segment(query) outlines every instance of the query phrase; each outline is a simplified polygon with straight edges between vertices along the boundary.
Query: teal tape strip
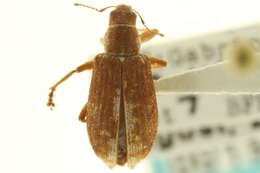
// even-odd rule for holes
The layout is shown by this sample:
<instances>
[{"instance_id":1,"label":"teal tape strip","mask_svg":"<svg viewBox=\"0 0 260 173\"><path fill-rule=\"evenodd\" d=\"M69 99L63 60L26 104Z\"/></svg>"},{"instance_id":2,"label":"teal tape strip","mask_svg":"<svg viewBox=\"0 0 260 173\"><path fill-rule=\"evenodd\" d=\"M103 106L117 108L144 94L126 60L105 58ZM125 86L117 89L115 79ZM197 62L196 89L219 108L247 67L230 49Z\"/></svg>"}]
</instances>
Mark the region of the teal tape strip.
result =
<instances>
[{"instance_id":1,"label":"teal tape strip","mask_svg":"<svg viewBox=\"0 0 260 173\"><path fill-rule=\"evenodd\" d=\"M199 172L202 173L260 173L260 160L256 160L248 165L243 167L233 169L228 171L218 172ZM154 173L175 173L174 171L167 161L162 159L154 159L151 161L151 165L153 172ZM171 167L171 171L170 169Z\"/></svg>"},{"instance_id":2,"label":"teal tape strip","mask_svg":"<svg viewBox=\"0 0 260 173\"><path fill-rule=\"evenodd\" d=\"M171 173L172 171L170 172L168 163L167 162L167 161L159 159L153 159L151 164L153 172L154 173Z\"/></svg>"}]
</instances>

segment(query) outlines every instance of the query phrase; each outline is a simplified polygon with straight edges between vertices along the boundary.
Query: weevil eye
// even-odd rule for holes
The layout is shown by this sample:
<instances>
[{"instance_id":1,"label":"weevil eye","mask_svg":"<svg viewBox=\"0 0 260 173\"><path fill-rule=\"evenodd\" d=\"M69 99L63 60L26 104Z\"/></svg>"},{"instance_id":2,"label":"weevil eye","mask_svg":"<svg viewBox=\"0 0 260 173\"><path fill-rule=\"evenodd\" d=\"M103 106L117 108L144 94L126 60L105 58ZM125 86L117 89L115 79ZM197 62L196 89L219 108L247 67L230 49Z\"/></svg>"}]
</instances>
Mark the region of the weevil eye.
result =
<instances>
[{"instance_id":1,"label":"weevil eye","mask_svg":"<svg viewBox=\"0 0 260 173\"><path fill-rule=\"evenodd\" d=\"M130 6L124 5L118 5L115 10L113 10L110 14L110 20L109 25L120 24L135 25L136 23L136 17L137 17L136 15Z\"/></svg>"}]
</instances>

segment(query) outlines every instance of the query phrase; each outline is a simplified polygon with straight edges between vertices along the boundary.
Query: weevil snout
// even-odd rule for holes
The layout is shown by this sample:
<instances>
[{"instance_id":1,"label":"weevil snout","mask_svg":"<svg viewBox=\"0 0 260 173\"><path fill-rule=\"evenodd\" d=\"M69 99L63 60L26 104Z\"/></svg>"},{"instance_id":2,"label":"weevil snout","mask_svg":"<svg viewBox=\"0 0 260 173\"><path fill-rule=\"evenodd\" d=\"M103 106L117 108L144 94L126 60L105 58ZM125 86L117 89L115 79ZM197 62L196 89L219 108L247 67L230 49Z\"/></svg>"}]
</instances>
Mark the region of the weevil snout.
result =
<instances>
[{"instance_id":1,"label":"weevil snout","mask_svg":"<svg viewBox=\"0 0 260 173\"><path fill-rule=\"evenodd\" d=\"M136 17L137 17L135 13L131 7L132 6L124 5L125 4L116 6L116 9L111 12L110 15L110 20L109 25L122 24L131 25L135 25L136 23Z\"/></svg>"}]
</instances>

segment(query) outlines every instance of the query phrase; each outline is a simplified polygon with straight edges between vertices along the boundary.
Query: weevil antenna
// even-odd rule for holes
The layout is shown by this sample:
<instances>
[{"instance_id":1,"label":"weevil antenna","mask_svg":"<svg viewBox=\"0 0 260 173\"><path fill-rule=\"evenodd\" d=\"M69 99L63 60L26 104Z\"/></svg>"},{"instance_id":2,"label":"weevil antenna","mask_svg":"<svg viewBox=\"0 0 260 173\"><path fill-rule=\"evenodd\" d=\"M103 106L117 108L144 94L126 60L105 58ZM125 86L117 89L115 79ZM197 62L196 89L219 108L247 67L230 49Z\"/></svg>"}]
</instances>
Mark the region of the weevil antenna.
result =
<instances>
[{"instance_id":1,"label":"weevil antenna","mask_svg":"<svg viewBox=\"0 0 260 173\"><path fill-rule=\"evenodd\" d=\"M153 33L146 25L143 19L139 13L135 10L134 11L139 17L142 23L147 30ZM164 34L160 33L157 33L157 35L161 35L159 36L164 37Z\"/></svg>"},{"instance_id":2,"label":"weevil antenna","mask_svg":"<svg viewBox=\"0 0 260 173\"><path fill-rule=\"evenodd\" d=\"M80 6L89 8L99 12L102 12L109 8L113 7L117 7L115 6L110 6L100 9L95 8L84 4L78 3L74 3L75 6Z\"/></svg>"}]
</instances>

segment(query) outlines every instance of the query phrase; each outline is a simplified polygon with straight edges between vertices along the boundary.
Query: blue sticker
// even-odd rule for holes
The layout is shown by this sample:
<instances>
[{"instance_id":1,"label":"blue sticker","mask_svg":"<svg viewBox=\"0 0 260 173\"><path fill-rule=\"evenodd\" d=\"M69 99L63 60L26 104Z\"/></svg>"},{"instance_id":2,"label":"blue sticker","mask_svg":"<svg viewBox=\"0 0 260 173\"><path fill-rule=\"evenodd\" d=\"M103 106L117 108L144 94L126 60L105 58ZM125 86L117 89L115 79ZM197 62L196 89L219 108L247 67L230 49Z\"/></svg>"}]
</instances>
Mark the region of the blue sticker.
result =
<instances>
[{"instance_id":1,"label":"blue sticker","mask_svg":"<svg viewBox=\"0 0 260 173\"><path fill-rule=\"evenodd\" d=\"M162 159L153 159L151 164L153 172L154 173L170 173L169 168L167 163L168 162Z\"/></svg>"}]
</instances>

